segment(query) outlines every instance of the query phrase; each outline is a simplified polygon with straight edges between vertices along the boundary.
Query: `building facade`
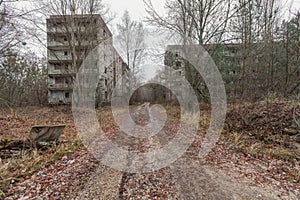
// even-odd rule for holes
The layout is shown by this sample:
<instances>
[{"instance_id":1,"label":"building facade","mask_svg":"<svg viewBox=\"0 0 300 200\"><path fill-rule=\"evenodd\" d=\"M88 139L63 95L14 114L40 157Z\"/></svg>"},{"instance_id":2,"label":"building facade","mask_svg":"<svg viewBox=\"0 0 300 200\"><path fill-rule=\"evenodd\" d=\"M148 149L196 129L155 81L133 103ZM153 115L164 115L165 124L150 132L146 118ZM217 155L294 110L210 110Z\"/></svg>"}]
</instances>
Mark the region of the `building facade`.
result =
<instances>
[{"instance_id":1,"label":"building facade","mask_svg":"<svg viewBox=\"0 0 300 200\"><path fill-rule=\"evenodd\" d=\"M212 44L210 45L206 45L205 44L204 49L210 53L214 50L214 51L218 51L219 55L221 55L222 59L221 61L223 65L227 67L227 73L230 75L234 75L238 74L239 68L241 67L242 61L241 48L242 48L241 44L231 44L219 45L217 48L217 45ZM166 50L164 63L168 66L177 71L178 75L182 76L186 76L186 67L184 62L182 48L184 47L181 45L169 45Z\"/></svg>"},{"instance_id":2,"label":"building facade","mask_svg":"<svg viewBox=\"0 0 300 200\"><path fill-rule=\"evenodd\" d=\"M169 85L175 87L180 87L180 76L190 82L191 85L196 92L199 97L207 96L206 93L208 92L204 81L198 71L193 68L183 57L183 45L168 45L165 53L164 64L172 69L172 73L175 74L171 80ZM216 63L221 73L226 86L226 87L230 87L238 77L240 73L242 62L241 48L242 48L241 44L225 44L221 45L213 44L209 44L202 47L207 51L211 56ZM174 96L170 91L166 96L169 101L174 100ZM169 76L171 75L167 70L165 73ZM216 55L217 59L213 57ZM167 81L168 79L165 77Z\"/></svg>"},{"instance_id":3,"label":"building facade","mask_svg":"<svg viewBox=\"0 0 300 200\"><path fill-rule=\"evenodd\" d=\"M99 81L99 89L97 97L97 104L110 101L112 91L116 83L126 69L126 65L118 53L113 47L112 34L100 15L54 15L47 19L47 34L48 78L48 102L50 105L61 104L71 104L72 100L73 83L83 61L92 50L100 44L104 44L104 47L108 46L107 50L97 56L102 56L103 60L111 60L110 65L106 68Z\"/></svg>"}]
</instances>

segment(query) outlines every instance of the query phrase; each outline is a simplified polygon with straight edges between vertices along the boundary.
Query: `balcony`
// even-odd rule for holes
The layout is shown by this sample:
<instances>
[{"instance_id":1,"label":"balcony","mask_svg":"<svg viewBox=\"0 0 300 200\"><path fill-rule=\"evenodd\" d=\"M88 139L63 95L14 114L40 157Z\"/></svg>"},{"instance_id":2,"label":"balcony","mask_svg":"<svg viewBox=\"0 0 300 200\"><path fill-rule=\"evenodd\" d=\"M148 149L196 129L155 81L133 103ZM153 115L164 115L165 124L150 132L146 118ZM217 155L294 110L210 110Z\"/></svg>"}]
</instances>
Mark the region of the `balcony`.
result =
<instances>
[{"instance_id":1,"label":"balcony","mask_svg":"<svg viewBox=\"0 0 300 200\"><path fill-rule=\"evenodd\" d=\"M66 34L71 32L72 30L71 26L66 27L64 26L59 27L55 26L50 26L52 27L48 27L47 32L53 34ZM80 26L76 25L73 27L75 28L73 32L76 33L80 32L83 33L94 31L92 32L98 32L99 30L96 26L92 27L94 28L94 30L90 30L91 27L87 27L87 28L83 26L79 27Z\"/></svg>"},{"instance_id":2,"label":"balcony","mask_svg":"<svg viewBox=\"0 0 300 200\"><path fill-rule=\"evenodd\" d=\"M48 41L47 45L49 46L47 47L62 47L67 46L70 44L66 41L62 42L56 41Z\"/></svg>"},{"instance_id":3,"label":"balcony","mask_svg":"<svg viewBox=\"0 0 300 200\"><path fill-rule=\"evenodd\" d=\"M51 90L56 90L60 91L71 90L73 89L73 85L69 84L48 84L48 89Z\"/></svg>"},{"instance_id":4,"label":"balcony","mask_svg":"<svg viewBox=\"0 0 300 200\"><path fill-rule=\"evenodd\" d=\"M48 28L47 32L50 33L55 33L53 34L57 33L61 33L66 34L67 33L67 29L64 27L50 27L52 28Z\"/></svg>"},{"instance_id":5,"label":"balcony","mask_svg":"<svg viewBox=\"0 0 300 200\"><path fill-rule=\"evenodd\" d=\"M66 55L52 55L48 56L48 61L72 61L72 56L70 55L64 56Z\"/></svg>"},{"instance_id":6,"label":"balcony","mask_svg":"<svg viewBox=\"0 0 300 200\"><path fill-rule=\"evenodd\" d=\"M236 49L226 49L228 50L224 50L223 52L225 56L232 57L239 56L240 55L240 51Z\"/></svg>"},{"instance_id":7,"label":"balcony","mask_svg":"<svg viewBox=\"0 0 300 200\"><path fill-rule=\"evenodd\" d=\"M62 70L49 69L48 72L49 75L73 75L76 73L72 70L67 70L63 69L65 70L60 69Z\"/></svg>"},{"instance_id":8,"label":"balcony","mask_svg":"<svg viewBox=\"0 0 300 200\"><path fill-rule=\"evenodd\" d=\"M61 41L48 41L47 45L49 48L54 47L69 47L69 42L67 41L59 42ZM95 39L95 41L82 41L80 42L80 46L89 46L93 44L94 45L99 44L99 41L98 43ZM77 40L75 43L75 46L79 46L79 42Z\"/></svg>"}]
</instances>

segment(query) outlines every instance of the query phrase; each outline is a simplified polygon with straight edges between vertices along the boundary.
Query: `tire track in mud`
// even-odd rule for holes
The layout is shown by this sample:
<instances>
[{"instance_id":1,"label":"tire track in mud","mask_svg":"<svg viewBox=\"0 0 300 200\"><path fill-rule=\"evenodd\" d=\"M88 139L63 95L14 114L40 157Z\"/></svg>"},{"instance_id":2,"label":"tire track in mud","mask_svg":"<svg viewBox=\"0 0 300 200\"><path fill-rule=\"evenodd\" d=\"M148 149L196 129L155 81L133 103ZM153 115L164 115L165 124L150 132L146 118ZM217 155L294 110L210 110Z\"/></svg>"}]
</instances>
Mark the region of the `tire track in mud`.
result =
<instances>
[{"instance_id":1,"label":"tire track in mud","mask_svg":"<svg viewBox=\"0 0 300 200\"><path fill-rule=\"evenodd\" d=\"M123 173L119 189L119 199L122 200L133 199L131 198L138 199L146 198L149 199L179 199L177 188L174 181L172 176L168 173L169 169L168 167L149 173L134 174L132 173ZM159 134L148 138L143 138L135 139L132 145L128 146L128 151L139 152L146 152L152 150L157 150L163 147L166 138L172 138L172 136L167 134L167 132L163 129ZM133 119L136 123L140 125L144 125L148 123L150 118L154 118L149 113L149 104L144 104L137 109L131 114ZM128 162L129 167L132 163L135 158L131 158L129 153Z\"/></svg>"},{"instance_id":2,"label":"tire track in mud","mask_svg":"<svg viewBox=\"0 0 300 200\"><path fill-rule=\"evenodd\" d=\"M217 168L206 163L197 156L200 147L192 144L182 157L169 166L151 173L137 174L123 173L120 184L119 191L119 200L140 199L176 199L199 200L215 199L226 200L235 200L254 199L263 200L296 199L290 197L284 198L279 196L273 188L266 187L262 188L255 186L250 186L250 183L243 179L239 180L229 175L223 170ZM166 125L158 135L145 139L136 139L134 143L130 146L128 146L128 150L135 151L144 152L161 148L173 138L177 131L172 130ZM132 118L138 119L137 123L145 124L145 122L140 122L139 119L146 120L138 116L149 111L139 109L137 115ZM201 142L201 135L195 139ZM128 165L130 166L131 162L129 157ZM150 109L147 105L144 109ZM188 126L186 131L190 131Z\"/></svg>"},{"instance_id":3,"label":"tire track in mud","mask_svg":"<svg viewBox=\"0 0 300 200\"><path fill-rule=\"evenodd\" d=\"M86 188L76 199L102 199L109 200L118 199L122 200L137 199L171 199L203 200L210 199L235 200L254 199L263 200L298 199L290 196L286 198L280 197L278 193L273 188L254 186L250 186L250 183L245 180L235 178L231 175L226 174L226 171L219 169L198 158L197 155L199 148L196 144L191 146L182 157L169 166L153 172L136 174L114 170L103 166L98 169L90 179L86 186ZM148 138L138 138L127 135L120 131L116 133L112 139L112 142L121 148L128 151L127 160L128 167L132 166L137 161L131 152L145 152L161 148L169 142L177 133L176 128L173 123L170 127L167 121L166 125L159 134ZM147 124L148 117L145 109L149 109L148 105L142 109L140 107L131 114L134 121L142 125ZM197 138L198 142L202 139Z\"/></svg>"}]
</instances>

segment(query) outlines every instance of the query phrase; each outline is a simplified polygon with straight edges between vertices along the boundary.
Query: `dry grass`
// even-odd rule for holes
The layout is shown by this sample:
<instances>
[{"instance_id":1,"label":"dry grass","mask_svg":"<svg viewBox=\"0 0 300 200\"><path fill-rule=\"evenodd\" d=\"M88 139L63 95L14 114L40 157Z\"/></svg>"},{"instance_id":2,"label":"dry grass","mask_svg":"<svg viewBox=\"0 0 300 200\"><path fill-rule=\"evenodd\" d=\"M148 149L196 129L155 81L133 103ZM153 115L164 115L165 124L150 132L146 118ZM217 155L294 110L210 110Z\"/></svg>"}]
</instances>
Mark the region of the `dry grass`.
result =
<instances>
[{"instance_id":1,"label":"dry grass","mask_svg":"<svg viewBox=\"0 0 300 200\"><path fill-rule=\"evenodd\" d=\"M63 144L56 146L52 147L45 151L39 151L35 149L28 151L23 151L20 156L7 159L1 160L0 175L0 181L1 193L4 195L7 190L15 183L25 181L23 180L29 179L32 174L41 169L55 162L62 157L66 155L71 154L75 151L82 147L78 141L74 141L67 144Z\"/></svg>"},{"instance_id":2,"label":"dry grass","mask_svg":"<svg viewBox=\"0 0 300 200\"><path fill-rule=\"evenodd\" d=\"M84 148L81 142L78 138L76 129L73 120L72 112L70 107L41 108L39 107L26 107L22 108L18 108L12 113L2 110L0 112L0 141L4 141L8 142L16 140L26 140L31 127L35 125L52 125L65 124L66 126L60 140L66 142L59 145L50 147L46 150L43 151L34 149L21 151L19 156L0 160L0 199L5 196L6 191L13 185L18 182L26 180L34 173L44 167L56 162L56 161L64 156L75 152ZM104 131L107 131L110 127L112 119L112 115L108 108L105 108L97 110L99 120L103 126Z\"/></svg>"},{"instance_id":3,"label":"dry grass","mask_svg":"<svg viewBox=\"0 0 300 200\"><path fill-rule=\"evenodd\" d=\"M25 151L21 152L20 156L8 159L0 160L0 200L9 187L18 182L30 178L31 175L42 168L53 163L65 155L74 153L76 151L84 148L78 138L75 126L73 120L72 112L70 107L43 108L37 107L27 107L23 108L18 108L12 113L9 111L0 110L0 140L4 140L8 142L14 140L21 140L26 139L31 126L38 125L50 125L65 124L66 127L60 139L69 142L53 147L45 151L39 151L34 149L30 151ZM262 154L286 160L300 159L300 145L291 147L284 145L286 142L278 143L283 138L273 134L269 134L265 132L261 132L261 139L253 138L251 131L243 132L225 129L220 139L229 143L238 149L246 153L254 156L258 156ZM109 132L117 127L109 107L97 110L97 116L104 132ZM199 130L202 134L207 130L210 117L209 105L206 109L202 110L199 125ZM171 105L163 105L167 111L169 121L176 121L180 119L180 107ZM293 173L295 177L300 177L300 166ZM130 107L132 110L134 107Z\"/></svg>"}]
</instances>

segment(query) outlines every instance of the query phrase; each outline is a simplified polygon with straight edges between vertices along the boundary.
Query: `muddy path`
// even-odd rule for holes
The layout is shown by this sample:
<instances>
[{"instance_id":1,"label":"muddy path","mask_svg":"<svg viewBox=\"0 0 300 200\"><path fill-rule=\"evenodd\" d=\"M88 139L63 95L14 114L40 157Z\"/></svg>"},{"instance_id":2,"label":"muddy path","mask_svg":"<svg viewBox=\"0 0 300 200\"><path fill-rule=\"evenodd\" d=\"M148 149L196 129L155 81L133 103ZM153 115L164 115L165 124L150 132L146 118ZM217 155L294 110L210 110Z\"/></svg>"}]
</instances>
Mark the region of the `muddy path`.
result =
<instances>
[{"instance_id":1,"label":"muddy path","mask_svg":"<svg viewBox=\"0 0 300 200\"><path fill-rule=\"evenodd\" d=\"M198 158L192 153L193 149L189 149L189 152L185 153L180 159L165 168L149 173L134 173L122 172L99 165L95 173L91 175L83 190L80 190L69 199L120 199L124 200L137 199L186 199L190 200L213 199L231 200L258 199L273 200L278 199L300 199L292 193L284 193L277 189L267 185L255 185L248 179L241 178L229 171L221 169L205 162L205 160ZM122 133L117 133L113 139L114 142L122 146L130 151L135 151L146 152L151 149L158 149L163 147L168 141L174 137L174 131L167 128L163 128L158 135L153 136L149 139L137 139ZM132 118L139 124L146 124L149 119L149 105L143 105L137 109L132 114ZM133 162L129 157L128 165Z\"/></svg>"},{"instance_id":2,"label":"muddy path","mask_svg":"<svg viewBox=\"0 0 300 200\"><path fill-rule=\"evenodd\" d=\"M229 200L233 199L240 200L250 199L277 200L283 199L290 200L296 200L300 199L300 190L295 190L296 192L278 186L278 182L274 181L258 184L255 178L264 176L255 171L259 168L267 170L267 163L261 162L260 166L255 162L251 165L247 165L242 172L237 172L236 165L230 165L231 161L221 163L217 161L231 153L225 151L222 144L217 144L215 152L218 152L220 157L215 154L210 155L210 159L201 158L197 157L197 148L190 148L177 160L164 168L147 173L132 173L116 170L106 166L95 160L92 155L86 153L80 154L74 157L67 157L63 159L53 167L42 170L24 183L19 184L14 194L10 195L7 199L84 199L119 200L141 199L184 199L191 200L212 199ZM176 133L176 128L172 129L166 126L159 133L149 138L138 138L127 135L121 131L116 132L112 140L114 143L130 152L144 152L161 148L165 145L173 138ZM148 105L137 108L132 114L132 118L139 124L146 124L149 119ZM242 160L235 155L229 155L233 158L238 158L232 163L240 161L240 165L244 164ZM252 169L254 176L248 177L242 175ZM128 158L128 167L132 164L135 158L131 158L129 153ZM50 179L42 178L50 176L49 174L56 174ZM61 169L57 173L57 168ZM227 165L232 167L223 167Z\"/></svg>"}]
</instances>

